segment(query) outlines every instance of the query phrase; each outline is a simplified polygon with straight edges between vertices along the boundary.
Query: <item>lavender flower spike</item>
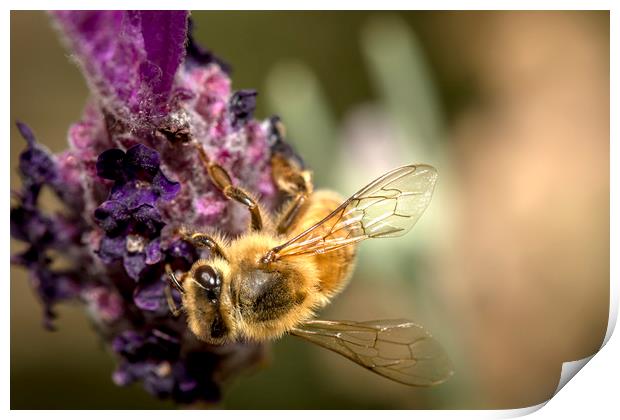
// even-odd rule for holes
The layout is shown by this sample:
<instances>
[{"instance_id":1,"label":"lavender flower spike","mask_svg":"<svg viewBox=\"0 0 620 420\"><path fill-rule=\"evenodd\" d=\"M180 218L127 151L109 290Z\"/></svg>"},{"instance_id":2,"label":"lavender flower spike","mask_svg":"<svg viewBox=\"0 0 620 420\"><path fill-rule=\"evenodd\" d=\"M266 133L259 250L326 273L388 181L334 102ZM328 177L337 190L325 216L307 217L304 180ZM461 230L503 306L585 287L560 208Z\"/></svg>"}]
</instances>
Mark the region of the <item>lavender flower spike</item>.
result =
<instances>
[{"instance_id":1,"label":"lavender flower spike","mask_svg":"<svg viewBox=\"0 0 620 420\"><path fill-rule=\"evenodd\" d=\"M177 234L181 226L202 230L216 230L231 237L241 232L249 220L245 209L226 200L210 181L192 143L199 143L211 159L229 172L234 183L241 185L260 199L264 207L273 210L280 205L272 178L270 162L273 151L292 150L280 137L274 138L276 118L260 121L253 119L256 92L250 89L232 93L228 68L208 50L200 47L188 33L188 12L174 11L59 11L51 13L69 48L78 63L93 93L80 121L69 127L69 149L55 156L38 144L32 131L22 123L17 124L28 145L20 157L22 188L11 211L11 235L27 244L25 252L12 257L12 262L28 268L32 285L44 306L44 324L51 329L55 305L68 300L81 301L112 352L118 356L118 367L111 377L120 387L140 380L148 393L188 404L198 400L215 401L220 398L222 381L261 361L264 349L262 344L238 343L215 348L200 342L188 331L184 314L176 318L169 311L165 290L165 266L186 271L199 257L207 258ZM49 187L67 207L61 214L48 214L38 207L38 196L43 187ZM61 254L69 268L53 269L55 254ZM180 297L173 291L172 299L178 302Z\"/></svg>"}]
</instances>

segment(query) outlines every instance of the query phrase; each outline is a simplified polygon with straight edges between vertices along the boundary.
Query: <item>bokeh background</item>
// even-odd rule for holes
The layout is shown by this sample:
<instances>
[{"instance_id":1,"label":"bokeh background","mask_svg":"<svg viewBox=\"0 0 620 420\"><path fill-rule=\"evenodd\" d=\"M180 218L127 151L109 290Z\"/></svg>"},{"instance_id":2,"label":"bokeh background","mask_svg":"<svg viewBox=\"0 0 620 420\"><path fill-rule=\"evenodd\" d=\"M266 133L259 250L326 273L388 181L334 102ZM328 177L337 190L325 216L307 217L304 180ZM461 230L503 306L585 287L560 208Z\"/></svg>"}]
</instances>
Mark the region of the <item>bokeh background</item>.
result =
<instances>
[{"instance_id":1,"label":"bokeh background","mask_svg":"<svg viewBox=\"0 0 620 420\"><path fill-rule=\"evenodd\" d=\"M337 355L289 337L273 344L268 365L229 384L222 408L513 408L536 404L550 397L557 386L562 362L587 357L600 347L607 325L609 298L609 12L194 12L198 40L234 66L233 87L259 89L258 118L279 114L287 125L289 137L315 172L317 186L334 189L346 196L388 169L410 162L426 162L438 168L441 179L429 209L411 233L402 238L364 243L354 278L346 291L321 314L321 318L362 320L406 317L424 325L444 344L454 361L456 374L449 382L431 389L414 389L379 378ZM117 389L110 380L114 363L79 307L60 306L56 333L41 328L41 310L21 269L11 269L11 408L172 408L173 404L152 399L138 386ZM68 125L79 118L88 93L81 74L63 50L44 12L11 12L11 120L22 119L33 128L40 141L56 152L65 148ZM25 144L11 126L11 187L18 187L17 156Z\"/></svg>"}]
</instances>

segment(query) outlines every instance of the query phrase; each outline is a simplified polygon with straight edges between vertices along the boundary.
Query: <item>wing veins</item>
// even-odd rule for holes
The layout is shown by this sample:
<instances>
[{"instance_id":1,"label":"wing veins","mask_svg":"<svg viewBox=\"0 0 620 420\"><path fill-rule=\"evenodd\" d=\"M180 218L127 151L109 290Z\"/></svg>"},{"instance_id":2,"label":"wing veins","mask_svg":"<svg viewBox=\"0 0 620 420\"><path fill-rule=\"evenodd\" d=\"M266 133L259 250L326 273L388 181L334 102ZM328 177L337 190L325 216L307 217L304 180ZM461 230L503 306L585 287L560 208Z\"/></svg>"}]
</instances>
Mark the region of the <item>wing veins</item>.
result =
<instances>
[{"instance_id":1,"label":"wing veins","mask_svg":"<svg viewBox=\"0 0 620 420\"><path fill-rule=\"evenodd\" d=\"M398 168L380 177L353 195L320 221L286 242L270 250L270 261L285 257L315 253L320 254L348 246L369 238L377 238L403 235L412 227L427 207L436 181L436 170L428 165L412 165ZM392 224L392 221L401 220Z\"/></svg>"},{"instance_id":2,"label":"wing veins","mask_svg":"<svg viewBox=\"0 0 620 420\"><path fill-rule=\"evenodd\" d=\"M356 363L378 374L395 381L410 385L427 386L439 384L453 374L451 364L440 347L431 347L432 354L422 358L414 356L413 346L417 343L424 340L434 341L432 337L418 325L408 322L397 324L389 324L393 321L370 321L363 323L357 323L349 321L310 321L292 332L315 343L344 356ZM388 333L394 331L412 329L413 336L409 342L405 337L401 343L388 339L380 338L379 333ZM403 357L392 351L400 348L402 353L402 345L407 347L407 355ZM378 347L379 343L386 343L388 347ZM416 366L425 361L420 367ZM422 350L424 354L429 350ZM383 348L387 353L382 352Z\"/></svg>"}]
</instances>

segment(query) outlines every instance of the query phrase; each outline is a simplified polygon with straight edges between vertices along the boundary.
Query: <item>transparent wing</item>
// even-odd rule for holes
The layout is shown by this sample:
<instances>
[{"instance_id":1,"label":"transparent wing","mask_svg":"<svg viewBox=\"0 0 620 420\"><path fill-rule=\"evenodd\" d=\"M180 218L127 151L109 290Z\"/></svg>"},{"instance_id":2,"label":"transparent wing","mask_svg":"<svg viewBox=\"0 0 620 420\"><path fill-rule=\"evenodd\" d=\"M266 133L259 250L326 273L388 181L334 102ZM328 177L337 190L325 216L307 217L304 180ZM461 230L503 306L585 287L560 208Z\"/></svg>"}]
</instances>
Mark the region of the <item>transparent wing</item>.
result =
<instances>
[{"instance_id":1,"label":"transparent wing","mask_svg":"<svg viewBox=\"0 0 620 420\"><path fill-rule=\"evenodd\" d=\"M321 221L287 242L273 249L270 256L272 260L287 256L328 252L370 238L394 237L404 235L412 228L429 204L437 178L437 171L431 166L422 164L405 166L391 171L371 183L356 193Z\"/></svg>"},{"instance_id":2,"label":"transparent wing","mask_svg":"<svg viewBox=\"0 0 620 420\"><path fill-rule=\"evenodd\" d=\"M342 355L362 366L389 379L411 386L430 386L440 384L449 378L453 373L452 365L448 357L437 341L433 339L429 333L420 326L406 320L386 320L361 322L343 321L329 321L313 320L291 331L291 333Z\"/></svg>"}]
</instances>

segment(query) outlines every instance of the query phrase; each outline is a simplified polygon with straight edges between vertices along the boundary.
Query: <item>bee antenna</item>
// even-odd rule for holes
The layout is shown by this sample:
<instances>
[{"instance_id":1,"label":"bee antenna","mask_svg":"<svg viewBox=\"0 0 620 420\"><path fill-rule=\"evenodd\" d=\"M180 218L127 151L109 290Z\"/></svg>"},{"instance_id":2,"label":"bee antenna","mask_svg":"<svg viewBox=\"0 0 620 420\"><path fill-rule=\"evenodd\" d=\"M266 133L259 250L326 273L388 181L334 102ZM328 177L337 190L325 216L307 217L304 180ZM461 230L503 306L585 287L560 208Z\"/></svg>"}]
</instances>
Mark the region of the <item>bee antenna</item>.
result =
<instances>
[{"instance_id":1,"label":"bee antenna","mask_svg":"<svg viewBox=\"0 0 620 420\"><path fill-rule=\"evenodd\" d=\"M168 284L173 287L181 293L183 294L185 293L184 289L174 273L171 268L169 264L165 264L165 270L168 277Z\"/></svg>"}]
</instances>

